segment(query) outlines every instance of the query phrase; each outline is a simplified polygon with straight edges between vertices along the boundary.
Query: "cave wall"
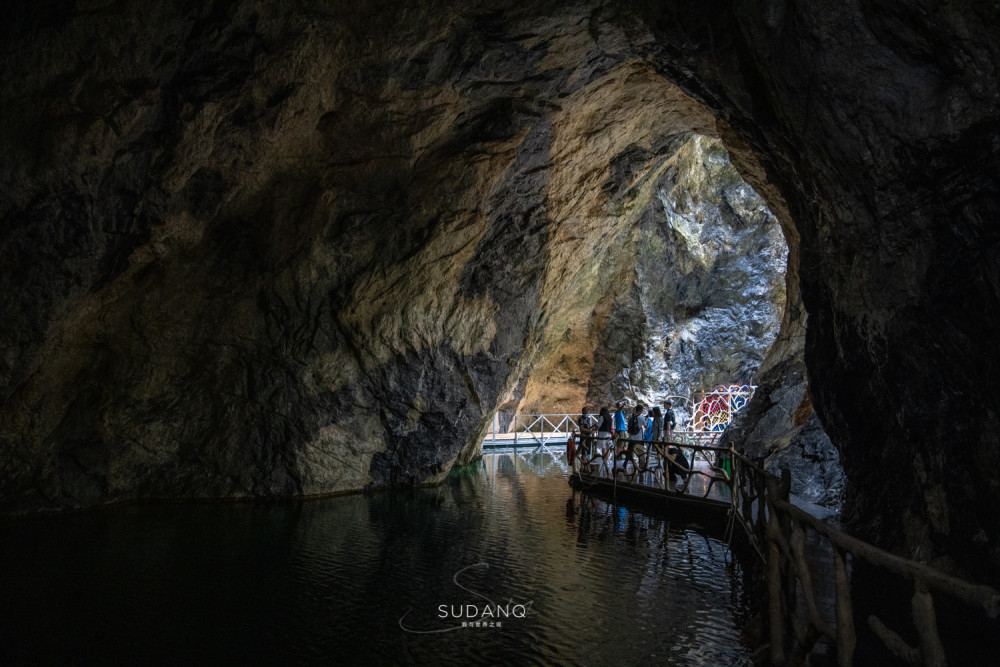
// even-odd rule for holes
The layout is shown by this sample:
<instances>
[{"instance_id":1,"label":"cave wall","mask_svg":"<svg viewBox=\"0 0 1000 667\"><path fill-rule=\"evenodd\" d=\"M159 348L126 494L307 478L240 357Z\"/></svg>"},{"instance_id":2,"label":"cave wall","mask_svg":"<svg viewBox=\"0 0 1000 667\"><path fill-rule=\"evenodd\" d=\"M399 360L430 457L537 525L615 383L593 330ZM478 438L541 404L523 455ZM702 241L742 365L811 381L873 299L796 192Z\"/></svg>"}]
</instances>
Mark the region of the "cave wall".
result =
<instances>
[{"instance_id":1,"label":"cave wall","mask_svg":"<svg viewBox=\"0 0 1000 667\"><path fill-rule=\"evenodd\" d=\"M994 2L768 2L511 4L476 2L428 7L402 3L140 2L14 3L3 26L0 194L0 502L6 510L83 505L135 497L315 494L399 482L430 482L470 455L494 407L567 328L600 329L559 306L584 297L581 276L598 264L582 250L598 246L605 227L609 166L627 146L654 147L667 136L689 130L720 136L742 174L767 201L788 237L808 322L804 346L811 401L848 471L847 516L855 530L903 553L1000 582L1000 488L997 408L989 390L1000 355L985 334L998 324L999 261L999 10ZM597 322L611 307L599 301L590 311Z\"/></svg>"},{"instance_id":2,"label":"cave wall","mask_svg":"<svg viewBox=\"0 0 1000 667\"><path fill-rule=\"evenodd\" d=\"M988 384L998 357L980 333L995 327L998 302L997 258L998 160L1000 153L996 34L1000 10L991 3L819 3L747 2L707 15L707 7L632 7L651 34L652 52L668 76L719 112L720 134L747 178L779 213L767 187L780 190L797 233L801 297L808 315L805 350L810 400L841 456L848 479L844 519L859 534L910 556L977 577L1000 581L997 460L996 411L989 396L974 389ZM760 164L740 163L745 146Z\"/></svg>"},{"instance_id":3,"label":"cave wall","mask_svg":"<svg viewBox=\"0 0 1000 667\"><path fill-rule=\"evenodd\" d=\"M611 179L601 187L608 199L610 233L601 242L603 256L583 278L585 287L595 296L579 295L563 308L576 307L576 316L565 328L548 332L554 347L543 350L523 387L518 387L509 409L522 413L577 413L585 403L593 413L623 397L649 405L669 395L688 397L692 392L734 382L750 383L776 337L784 309L787 250L779 224L758 195L739 176L720 141L702 135L683 133L667 137L650 147L630 146L611 161ZM690 416L691 410L675 400L675 408Z\"/></svg>"},{"instance_id":4,"label":"cave wall","mask_svg":"<svg viewBox=\"0 0 1000 667\"><path fill-rule=\"evenodd\" d=\"M786 246L777 220L757 194L739 177L720 141L696 135L686 142L656 184L656 192L637 228L639 252L632 299L621 306L626 315L619 320L612 336L633 342L622 351L609 344L591 378L589 398L594 401L622 396L648 404L662 401L666 395L686 396L724 384L751 382L776 337L785 305ZM675 398L675 406L690 417L692 405L681 406Z\"/></svg>"},{"instance_id":5,"label":"cave wall","mask_svg":"<svg viewBox=\"0 0 1000 667\"><path fill-rule=\"evenodd\" d=\"M692 130L714 132L714 118L644 62L630 57L621 31L603 37L578 8L549 17L470 6L452 12L403 7L386 17L381 5L250 3L98 3L27 8L6 29L12 55L6 66L2 187L4 313L14 324L1 333L0 500L8 511L80 506L139 497L218 497L331 493L402 483L431 483L474 455L494 408L546 346L545 332L568 325L588 292L580 275L592 270L597 242L618 224L602 188L614 154Z\"/></svg>"}]
</instances>

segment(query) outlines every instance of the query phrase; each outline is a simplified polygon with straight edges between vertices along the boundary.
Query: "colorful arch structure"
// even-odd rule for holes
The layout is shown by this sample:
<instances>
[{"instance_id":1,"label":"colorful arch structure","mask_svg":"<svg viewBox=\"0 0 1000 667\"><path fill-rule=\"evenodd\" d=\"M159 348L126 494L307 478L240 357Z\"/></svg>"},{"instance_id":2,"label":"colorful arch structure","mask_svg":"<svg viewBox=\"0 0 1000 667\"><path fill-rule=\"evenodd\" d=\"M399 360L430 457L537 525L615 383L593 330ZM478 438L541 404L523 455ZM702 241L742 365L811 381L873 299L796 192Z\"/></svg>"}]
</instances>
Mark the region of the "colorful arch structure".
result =
<instances>
[{"instance_id":1,"label":"colorful arch structure","mask_svg":"<svg viewBox=\"0 0 1000 667\"><path fill-rule=\"evenodd\" d=\"M692 431L723 431L733 419L734 415L748 403L757 387L750 385L730 385L726 387L720 387L709 393L705 394L697 404L692 419Z\"/></svg>"}]
</instances>

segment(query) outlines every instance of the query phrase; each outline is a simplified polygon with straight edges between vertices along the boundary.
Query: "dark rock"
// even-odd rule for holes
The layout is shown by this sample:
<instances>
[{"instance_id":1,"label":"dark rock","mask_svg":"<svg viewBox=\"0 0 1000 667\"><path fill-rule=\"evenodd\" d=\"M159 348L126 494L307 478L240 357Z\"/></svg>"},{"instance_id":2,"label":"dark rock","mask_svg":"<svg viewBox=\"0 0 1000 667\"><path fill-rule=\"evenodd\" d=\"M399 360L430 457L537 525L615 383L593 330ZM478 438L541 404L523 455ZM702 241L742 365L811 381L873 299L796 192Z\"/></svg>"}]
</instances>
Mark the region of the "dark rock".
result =
<instances>
[{"instance_id":1,"label":"dark rock","mask_svg":"<svg viewBox=\"0 0 1000 667\"><path fill-rule=\"evenodd\" d=\"M595 360L555 353L566 333L597 350L614 307L638 314L630 258L652 179L630 186L628 175L685 131L720 136L743 176L767 202L789 241L788 305L775 348L757 372L765 404L784 375L806 377L791 353L804 348L810 397L848 475L844 514L853 530L905 555L928 561L944 555L972 577L1000 583L1000 431L992 386L1000 354L987 334L1000 326L1000 227L1000 78L999 10L995 3L644 3L493 6L483 3L385 8L361 3L344 9L308 2L19 3L5 14L0 138L0 506L26 510L153 496L285 495L330 492L398 481L432 481L455 460L471 457L493 411L533 368L569 382ZM682 305L695 311L708 305L694 293ZM547 396L525 385L525 397L541 403Z\"/></svg>"}]
</instances>

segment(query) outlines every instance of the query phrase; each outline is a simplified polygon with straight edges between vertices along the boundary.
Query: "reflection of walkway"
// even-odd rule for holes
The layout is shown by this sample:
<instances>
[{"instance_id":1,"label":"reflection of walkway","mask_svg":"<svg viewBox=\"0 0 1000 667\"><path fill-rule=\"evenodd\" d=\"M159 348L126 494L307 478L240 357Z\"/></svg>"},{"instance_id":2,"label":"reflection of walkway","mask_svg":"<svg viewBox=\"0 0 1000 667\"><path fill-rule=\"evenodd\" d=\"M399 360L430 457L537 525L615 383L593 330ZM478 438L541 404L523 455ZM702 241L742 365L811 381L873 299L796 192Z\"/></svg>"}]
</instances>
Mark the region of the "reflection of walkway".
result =
<instances>
[{"instance_id":1,"label":"reflection of walkway","mask_svg":"<svg viewBox=\"0 0 1000 667\"><path fill-rule=\"evenodd\" d=\"M494 449L482 456L481 466L492 483L496 478L497 471L511 470L515 471L519 468L526 468L535 474L541 477L551 473L564 475L569 473L569 469L562 454L552 452L547 447L539 448L514 448Z\"/></svg>"}]
</instances>

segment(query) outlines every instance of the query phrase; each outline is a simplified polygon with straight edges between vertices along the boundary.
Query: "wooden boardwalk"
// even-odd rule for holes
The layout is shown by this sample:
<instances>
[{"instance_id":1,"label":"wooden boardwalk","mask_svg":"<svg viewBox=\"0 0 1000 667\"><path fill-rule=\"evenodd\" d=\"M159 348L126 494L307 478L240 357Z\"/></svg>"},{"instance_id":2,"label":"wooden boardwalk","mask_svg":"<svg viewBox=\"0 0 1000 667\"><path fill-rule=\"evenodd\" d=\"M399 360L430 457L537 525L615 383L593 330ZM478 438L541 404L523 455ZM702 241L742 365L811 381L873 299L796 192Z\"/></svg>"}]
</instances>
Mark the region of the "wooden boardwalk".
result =
<instances>
[{"instance_id":1,"label":"wooden boardwalk","mask_svg":"<svg viewBox=\"0 0 1000 667\"><path fill-rule=\"evenodd\" d=\"M756 504L741 503L739 488L746 480L734 479L730 472L740 470L732 465L723 465L720 460L734 454L729 450L713 447L686 446L681 442L664 443L660 446L642 442L643 455L636 455L637 440L630 450L615 454L604 450L588 456L589 449L585 448L583 457L575 460L568 481L576 489L598 495L610 501L649 507L668 512L682 521L693 521L721 535L733 550L742 554L751 568L766 567L764 540L756 542L751 530L733 530L737 524L747 527L766 524L768 518L762 496ZM809 624L811 614L830 627L836 625L836 597L834 555L830 543L811 533L804 541L804 564L812 575L806 579L811 590L807 597L799 580L797 593L793 597L791 614L800 628ZM825 637L821 637L811 646L810 655L813 660L827 660L836 654L836 647ZM832 512L790 496L791 501L802 509L828 517ZM669 463L689 461L685 475L670 475ZM666 458L667 451L679 452L681 457Z\"/></svg>"},{"instance_id":2,"label":"wooden boardwalk","mask_svg":"<svg viewBox=\"0 0 1000 667\"><path fill-rule=\"evenodd\" d=\"M653 504L676 514L679 518L723 522L730 545L744 538L754 566L767 584L766 637L758 638L774 665L831 664L883 664L897 660L912 664L944 665L950 656L960 656L957 664L967 664L976 644L1000 645L1000 590L960 579L923 564L894 555L851 536L825 521L831 512L790 495L791 477L786 469L779 478L764 471L759 463L728 449L682 442L650 443L636 440L613 443L586 435L582 452L575 449L568 480L574 487L610 498L613 502ZM864 569L866 575L858 590L852 590L853 575ZM884 588L889 579L898 580L897 591ZM877 597L883 610L876 615L872 600ZM938 604L944 613L944 626L939 626ZM878 594L869 589L873 582L880 587Z\"/></svg>"}]
</instances>

